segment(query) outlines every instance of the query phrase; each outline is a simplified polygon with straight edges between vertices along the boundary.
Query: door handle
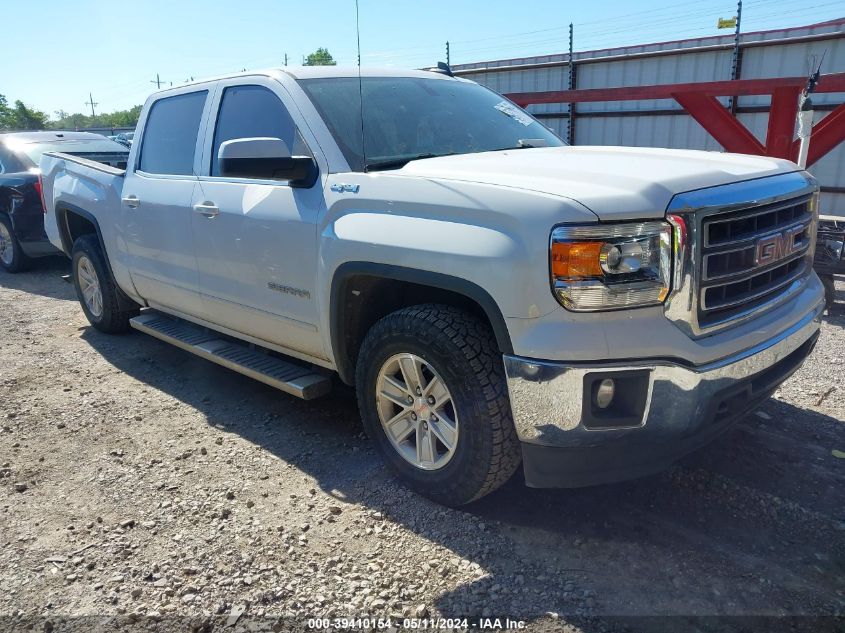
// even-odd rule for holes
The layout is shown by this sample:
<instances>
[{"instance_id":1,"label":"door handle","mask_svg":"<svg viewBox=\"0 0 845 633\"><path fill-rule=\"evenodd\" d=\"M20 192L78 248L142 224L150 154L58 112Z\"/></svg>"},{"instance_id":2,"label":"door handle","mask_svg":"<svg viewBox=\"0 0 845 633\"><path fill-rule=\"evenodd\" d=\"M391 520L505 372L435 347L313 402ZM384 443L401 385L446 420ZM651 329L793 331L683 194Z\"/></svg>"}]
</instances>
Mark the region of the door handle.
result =
<instances>
[{"instance_id":1,"label":"door handle","mask_svg":"<svg viewBox=\"0 0 845 633\"><path fill-rule=\"evenodd\" d=\"M206 217L211 218L216 217L220 212L218 207L214 203L207 201L199 203L193 205L194 211Z\"/></svg>"},{"instance_id":2,"label":"door handle","mask_svg":"<svg viewBox=\"0 0 845 633\"><path fill-rule=\"evenodd\" d=\"M140 200L137 196L133 195L129 195L121 199L124 205L130 208L137 208L140 204Z\"/></svg>"}]
</instances>

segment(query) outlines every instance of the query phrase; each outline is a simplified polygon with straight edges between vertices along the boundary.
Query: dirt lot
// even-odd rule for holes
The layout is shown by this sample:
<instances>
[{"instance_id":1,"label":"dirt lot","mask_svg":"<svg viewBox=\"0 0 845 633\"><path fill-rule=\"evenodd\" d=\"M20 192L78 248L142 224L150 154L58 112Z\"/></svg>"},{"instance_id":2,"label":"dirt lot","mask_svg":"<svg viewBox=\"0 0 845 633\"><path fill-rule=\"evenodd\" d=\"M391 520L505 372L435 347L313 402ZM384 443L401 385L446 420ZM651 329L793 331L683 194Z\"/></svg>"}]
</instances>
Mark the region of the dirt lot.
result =
<instances>
[{"instance_id":1,"label":"dirt lot","mask_svg":"<svg viewBox=\"0 0 845 633\"><path fill-rule=\"evenodd\" d=\"M308 404L138 333L113 338L89 329L70 287L59 278L68 266L58 259L41 263L35 272L16 276L0 273L0 616L0 629L51 631L70 626L61 616L97 615L82 626L87 630L117 622L211 630L240 620L235 628L269 621L279 631L310 616L507 616L528 622L528 628L602 631L644 625L641 615L843 615L845 606L845 472L845 436L845 310L826 317L821 339L810 361L768 403L725 436L664 474L625 484L570 491L526 490L519 474L504 489L460 511L445 509L414 495L392 480L357 427L357 409L350 391Z\"/></svg>"}]
</instances>

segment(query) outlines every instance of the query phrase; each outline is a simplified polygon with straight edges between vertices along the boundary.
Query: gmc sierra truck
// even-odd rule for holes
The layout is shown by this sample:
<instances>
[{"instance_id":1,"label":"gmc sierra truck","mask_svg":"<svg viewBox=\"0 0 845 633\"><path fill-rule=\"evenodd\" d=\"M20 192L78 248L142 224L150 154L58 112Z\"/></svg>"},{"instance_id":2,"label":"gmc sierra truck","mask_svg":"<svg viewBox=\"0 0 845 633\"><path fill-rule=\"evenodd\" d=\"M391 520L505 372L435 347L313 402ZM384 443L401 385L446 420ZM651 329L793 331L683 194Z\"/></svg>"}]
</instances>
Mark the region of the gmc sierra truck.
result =
<instances>
[{"instance_id":1,"label":"gmc sierra truck","mask_svg":"<svg viewBox=\"0 0 845 633\"><path fill-rule=\"evenodd\" d=\"M125 170L58 153L46 154L40 164L51 241L72 259L72 276L83 311L94 328L110 333L139 330L304 399L328 393L335 378L356 388L362 423L387 465L414 489L444 504L457 505L476 500L506 482L521 463L528 486L571 488L655 473L718 435L765 398L801 365L817 341L824 288L812 268L819 188L813 178L790 161L725 153L613 147L571 147L503 96L447 73L315 67L239 74L158 91L145 103Z\"/></svg>"}]
</instances>

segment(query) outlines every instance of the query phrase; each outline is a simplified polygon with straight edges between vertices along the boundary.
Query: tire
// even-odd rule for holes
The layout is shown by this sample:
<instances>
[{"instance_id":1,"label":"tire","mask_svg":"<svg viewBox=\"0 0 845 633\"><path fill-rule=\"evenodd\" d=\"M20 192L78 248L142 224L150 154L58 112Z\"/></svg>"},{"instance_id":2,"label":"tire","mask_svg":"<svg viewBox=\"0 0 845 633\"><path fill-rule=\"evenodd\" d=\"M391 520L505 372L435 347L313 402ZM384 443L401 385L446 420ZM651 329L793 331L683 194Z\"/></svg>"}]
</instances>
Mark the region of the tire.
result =
<instances>
[{"instance_id":1,"label":"tire","mask_svg":"<svg viewBox=\"0 0 845 633\"><path fill-rule=\"evenodd\" d=\"M445 305L425 304L402 309L383 318L369 330L359 352L356 369L356 384L359 407L365 431L374 442L387 465L398 477L419 493L443 505L460 506L476 500L498 488L513 475L521 461L521 451L512 419L502 361L491 330L486 324L465 311ZM399 405L396 400L407 404L409 382L432 387L438 402L449 396L449 403L439 408L426 405L425 390L410 404ZM398 429L394 436L411 433L401 444L391 440L382 421L392 417L401 420L390 428ZM419 361L418 381L402 379L414 358ZM431 446L423 451L423 463L419 464L420 446ZM380 396L381 387L391 391L391 397ZM441 438L453 439L451 452ZM392 383L384 382L390 376Z\"/></svg>"},{"instance_id":2,"label":"tire","mask_svg":"<svg viewBox=\"0 0 845 633\"><path fill-rule=\"evenodd\" d=\"M22 272L28 269L32 266L32 259L24 253L16 236L10 218L5 214L0 212L0 264L7 272L12 273Z\"/></svg>"},{"instance_id":3,"label":"tire","mask_svg":"<svg viewBox=\"0 0 845 633\"><path fill-rule=\"evenodd\" d=\"M111 334L122 333L130 329L129 320L140 312L137 308L129 310L121 309L117 286L108 267L98 239L95 234L80 236L74 243L72 251L72 276L75 289L83 311L91 325L100 331Z\"/></svg>"},{"instance_id":4,"label":"tire","mask_svg":"<svg viewBox=\"0 0 845 633\"><path fill-rule=\"evenodd\" d=\"M834 308L835 300L835 288L834 275L819 275L825 290L825 301L828 312Z\"/></svg>"}]
</instances>

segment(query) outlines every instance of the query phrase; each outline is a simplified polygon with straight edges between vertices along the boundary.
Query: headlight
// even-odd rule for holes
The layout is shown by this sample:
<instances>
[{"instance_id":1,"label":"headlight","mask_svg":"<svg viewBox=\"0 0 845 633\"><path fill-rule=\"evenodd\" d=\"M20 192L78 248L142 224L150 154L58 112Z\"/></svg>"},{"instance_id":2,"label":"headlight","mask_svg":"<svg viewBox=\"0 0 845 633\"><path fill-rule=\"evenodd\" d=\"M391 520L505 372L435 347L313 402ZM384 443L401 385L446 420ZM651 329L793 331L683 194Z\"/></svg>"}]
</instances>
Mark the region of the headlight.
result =
<instances>
[{"instance_id":1,"label":"headlight","mask_svg":"<svg viewBox=\"0 0 845 633\"><path fill-rule=\"evenodd\" d=\"M595 311L661 304L669 294L671 265L671 226L664 221L604 225L557 227L551 234L550 265L553 289L558 299L567 309L575 311Z\"/></svg>"}]
</instances>

